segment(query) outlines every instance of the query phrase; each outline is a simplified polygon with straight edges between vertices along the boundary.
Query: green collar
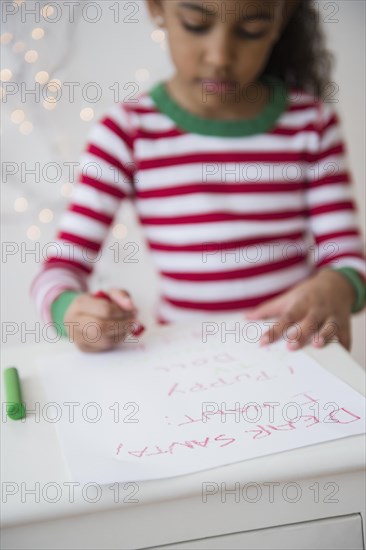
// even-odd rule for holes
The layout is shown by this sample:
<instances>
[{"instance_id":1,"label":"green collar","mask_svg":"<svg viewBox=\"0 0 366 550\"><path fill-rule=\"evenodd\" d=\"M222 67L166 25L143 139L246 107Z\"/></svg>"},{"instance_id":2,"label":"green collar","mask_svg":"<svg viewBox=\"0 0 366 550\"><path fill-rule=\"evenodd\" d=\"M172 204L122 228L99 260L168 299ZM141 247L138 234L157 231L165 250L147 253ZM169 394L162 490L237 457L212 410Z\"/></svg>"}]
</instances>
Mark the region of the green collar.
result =
<instances>
[{"instance_id":1,"label":"green collar","mask_svg":"<svg viewBox=\"0 0 366 550\"><path fill-rule=\"evenodd\" d=\"M227 120L206 118L199 116L188 111L176 102L170 95L165 85L165 81L159 81L148 93L155 103L159 110L167 115L176 122L179 127L188 132L214 136L225 136L229 137L253 135L266 132L272 128L279 117L284 111L287 105L287 88L283 81L276 77L268 75L262 75L261 80L271 88L270 100L261 113L250 119Z\"/></svg>"}]
</instances>

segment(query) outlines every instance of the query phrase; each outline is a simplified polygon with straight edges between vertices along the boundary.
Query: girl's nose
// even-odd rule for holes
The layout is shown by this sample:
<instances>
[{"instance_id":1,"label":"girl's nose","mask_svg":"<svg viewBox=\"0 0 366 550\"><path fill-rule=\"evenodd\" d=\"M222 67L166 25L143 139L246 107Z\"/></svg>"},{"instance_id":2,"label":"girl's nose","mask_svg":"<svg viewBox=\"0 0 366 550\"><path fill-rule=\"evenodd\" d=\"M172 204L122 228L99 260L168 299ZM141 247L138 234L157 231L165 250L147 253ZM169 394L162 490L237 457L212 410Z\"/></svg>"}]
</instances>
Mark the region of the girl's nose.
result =
<instances>
[{"instance_id":1,"label":"girl's nose","mask_svg":"<svg viewBox=\"0 0 366 550\"><path fill-rule=\"evenodd\" d=\"M205 53L205 63L217 72L215 74L229 73L233 64L235 56L235 49L234 40L223 30L218 30L211 34L210 38L207 42Z\"/></svg>"}]
</instances>

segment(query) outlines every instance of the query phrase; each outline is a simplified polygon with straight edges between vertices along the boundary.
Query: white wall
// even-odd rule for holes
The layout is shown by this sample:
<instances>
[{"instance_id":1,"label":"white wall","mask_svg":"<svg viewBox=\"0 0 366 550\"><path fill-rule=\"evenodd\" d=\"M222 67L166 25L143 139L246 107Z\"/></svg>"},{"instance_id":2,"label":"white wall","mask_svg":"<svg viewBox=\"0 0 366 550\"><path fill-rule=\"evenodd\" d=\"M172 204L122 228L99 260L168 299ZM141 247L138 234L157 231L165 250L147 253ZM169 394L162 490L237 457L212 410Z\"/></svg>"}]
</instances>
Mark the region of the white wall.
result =
<instances>
[{"instance_id":1,"label":"white wall","mask_svg":"<svg viewBox=\"0 0 366 550\"><path fill-rule=\"evenodd\" d=\"M28 98L23 102L19 93L8 97L2 105L3 133L2 155L4 161L17 163L20 171L2 183L2 242L9 242L28 249L36 246L37 240L41 246L54 239L59 217L69 198L60 195L61 186L69 180L66 162L77 162L89 129L93 122L83 122L79 115L81 108L93 107L95 121L115 100L110 87L119 82L121 100L126 99L133 88L122 89L130 81L141 90L149 88L157 81L167 77L172 71L171 61L163 45L153 42L150 35L154 28L148 17L144 1L130 2L124 0L120 2L119 20L115 22L116 12L111 9L116 3L107 1L99 2L101 17L99 21L91 23L97 12L84 1L84 13L76 12L78 19L71 24L69 10L63 2L59 2L61 12L48 15L48 22L41 17L38 23L19 6L17 14L8 16L2 32L11 32L14 38L2 47L2 66L12 69L11 81L33 83L35 74L42 70L48 71L51 78L61 79L63 95L52 112ZM335 54L337 62L333 78L339 84L339 103L337 107L342 121L348 149L356 199L359 205L359 223L365 236L365 104L365 3L357 0L342 0L334 2L320 1L319 6L330 47ZM103 274L99 264L91 282L91 288L114 286L128 289L132 294L141 312L141 320L151 321L158 281L150 261L142 233L130 204L126 203L122 207L116 221L127 225L128 233L121 243L134 242L139 243L138 263L125 263L116 269L107 245L118 240L111 234L103 255ZM13 323L17 334L8 338L7 344L14 345L24 337L24 330L40 320L28 295L29 284L39 267L40 257L22 257L19 252L2 263L2 322ZM352 318L353 338L352 356L361 364L365 366L365 312ZM36 182L32 176L21 178L21 167L31 167L38 160L41 170L48 162L58 162L63 172L58 182L51 183L54 172ZM27 119L33 123L33 131L28 135L20 134L20 125L10 121L10 114L16 109L23 109ZM88 82L96 82L104 92L97 103L89 103L79 90ZM44 207L52 210L55 218L49 223L41 223L37 217ZM23 212L14 211L14 201L19 197L27 197L29 207ZM39 58L33 65L24 61L24 53L30 49L38 50ZM65 82L81 83L75 90L75 100L70 102ZM34 40L30 32L36 27L43 27L47 34L40 40ZM27 236L27 230L34 225L40 229L39 239L33 240ZM24 41L24 51L17 53L13 51L14 43ZM148 69L150 78L141 81L139 69ZM27 8L35 8L35 2L27 1ZM58 16L60 20L51 24L50 19ZM28 336L26 342L33 342L32 336Z\"/></svg>"}]
</instances>

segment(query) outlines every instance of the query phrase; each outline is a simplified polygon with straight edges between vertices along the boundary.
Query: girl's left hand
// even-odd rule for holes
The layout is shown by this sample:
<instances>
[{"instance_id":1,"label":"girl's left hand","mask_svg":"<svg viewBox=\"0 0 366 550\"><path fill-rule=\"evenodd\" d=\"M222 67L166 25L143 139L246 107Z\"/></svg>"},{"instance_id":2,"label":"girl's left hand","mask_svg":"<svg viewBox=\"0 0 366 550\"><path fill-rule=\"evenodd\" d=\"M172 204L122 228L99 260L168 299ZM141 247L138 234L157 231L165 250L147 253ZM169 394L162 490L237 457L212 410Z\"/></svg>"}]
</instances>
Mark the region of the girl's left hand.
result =
<instances>
[{"instance_id":1,"label":"girl's left hand","mask_svg":"<svg viewBox=\"0 0 366 550\"><path fill-rule=\"evenodd\" d=\"M275 342L281 335L288 341L287 346L290 350L298 349L307 344L311 338L314 347L320 347L331 341L337 341L350 352L351 346L351 310L356 296L353 287L343 275L332 269L325 268L281 295L269 300L244 313L248 320L263 319L277 317L278 321L266 332L260 337L260 346ZM291 325L292 329L287 331ZM332 339L336 336L337 340Z\"/></svg>"}]
</instances>

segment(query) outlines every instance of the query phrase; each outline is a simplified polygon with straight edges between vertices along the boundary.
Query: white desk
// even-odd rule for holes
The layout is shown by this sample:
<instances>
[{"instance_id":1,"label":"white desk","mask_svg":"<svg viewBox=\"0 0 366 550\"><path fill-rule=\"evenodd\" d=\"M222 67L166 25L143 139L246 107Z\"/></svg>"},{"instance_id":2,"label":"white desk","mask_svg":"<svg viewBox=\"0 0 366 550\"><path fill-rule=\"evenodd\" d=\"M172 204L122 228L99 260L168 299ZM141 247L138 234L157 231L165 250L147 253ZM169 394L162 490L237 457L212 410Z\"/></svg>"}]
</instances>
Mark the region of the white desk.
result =
<instances>
[{"instance_id":1,"label":"white desk","mask_svg":"<svg viewBox=\"0 0 366 550\"><path fill-rule=\"evenodd\" d=\"M120 485L102 487L99 501L91 502L97 494L96 487L74 486L74 498L70 498L71 488L53 424L43 418L37 423L35 415L28 414L25 422L8 420L2 413L2 549L76 549L205 548L216 549L333 548L364 548L365 528L364 466L365 456L365 436L356 436L239 463L186 476L139 483L136 493L133 486ZM35 359L38 354L64 351L74 344L64 342L6 347L2 352L2 369L13 365L18 367L22 381L23 397L29 410L38 401L41 410L47 400L37 374ZM307 346L304 350L330 371L360 392L364 392L364 371L339 344L333 343L319 351ZM219 488L224 481L228 489L236 487L236 493L224 496L220 491L202 500L202 482ZM36 490L34 494L27 493L31 488ZM133 498L139 502L127 502Z\"/></svg>"}]
</instances>

